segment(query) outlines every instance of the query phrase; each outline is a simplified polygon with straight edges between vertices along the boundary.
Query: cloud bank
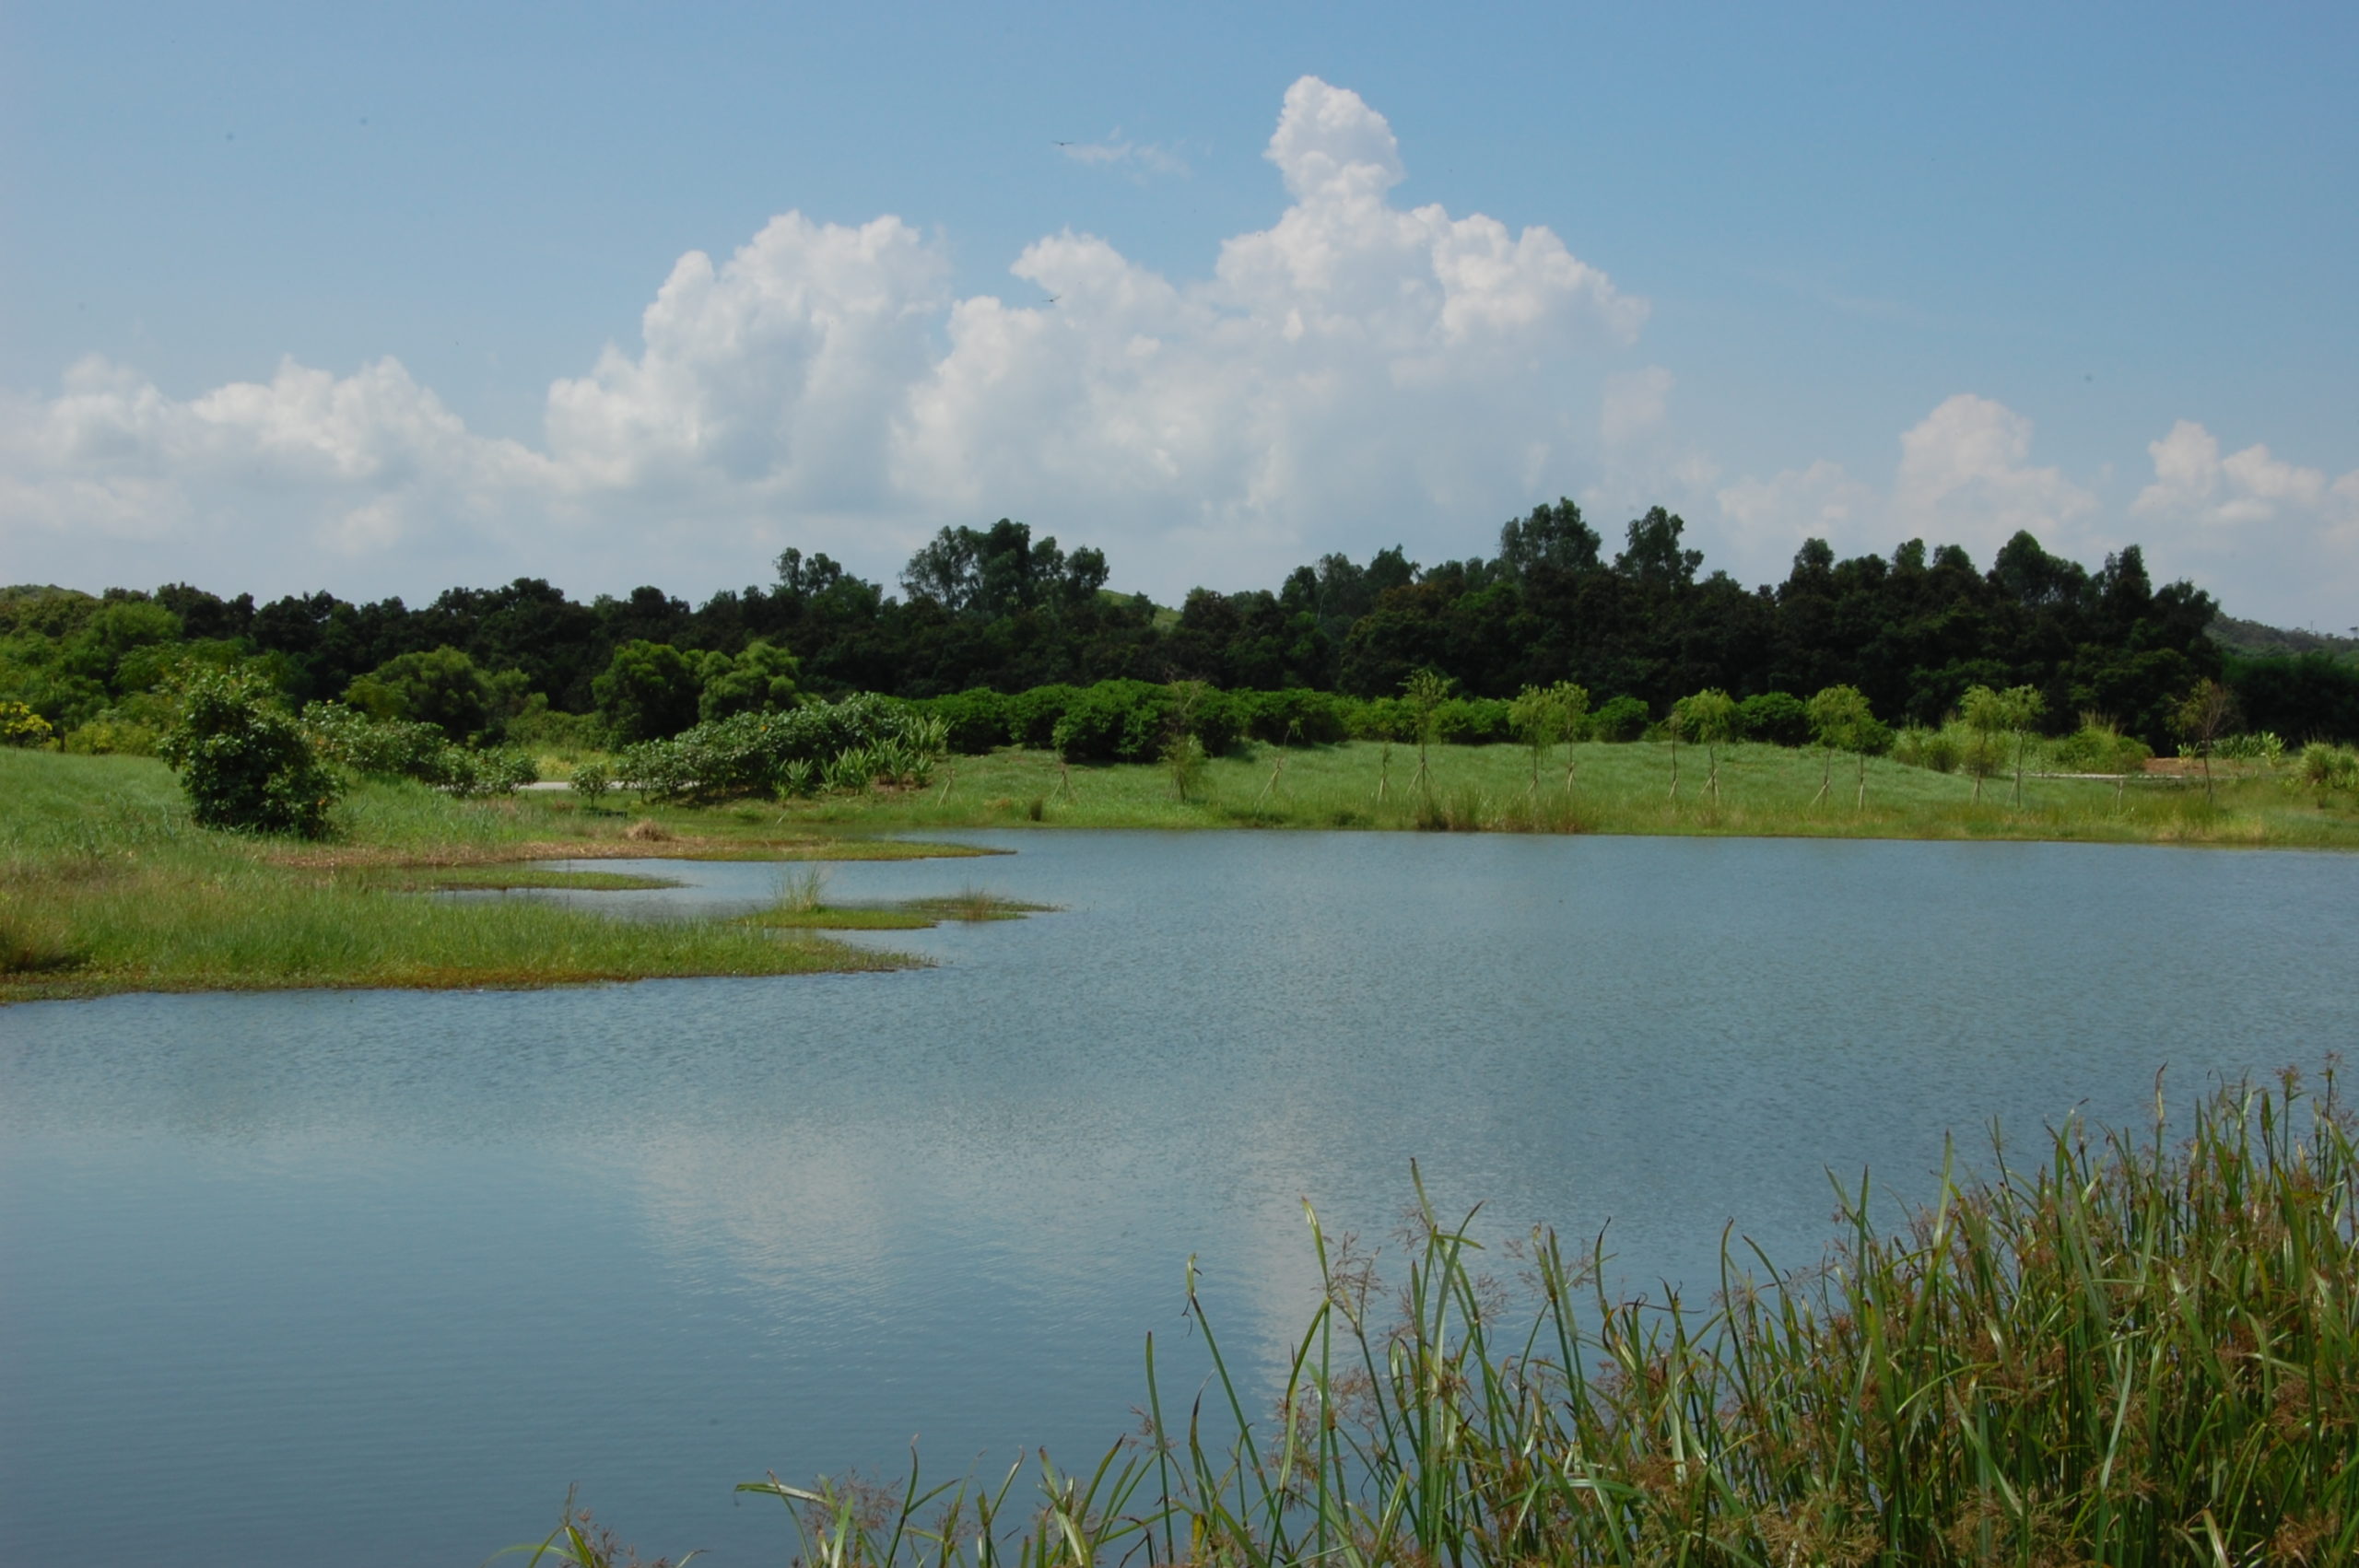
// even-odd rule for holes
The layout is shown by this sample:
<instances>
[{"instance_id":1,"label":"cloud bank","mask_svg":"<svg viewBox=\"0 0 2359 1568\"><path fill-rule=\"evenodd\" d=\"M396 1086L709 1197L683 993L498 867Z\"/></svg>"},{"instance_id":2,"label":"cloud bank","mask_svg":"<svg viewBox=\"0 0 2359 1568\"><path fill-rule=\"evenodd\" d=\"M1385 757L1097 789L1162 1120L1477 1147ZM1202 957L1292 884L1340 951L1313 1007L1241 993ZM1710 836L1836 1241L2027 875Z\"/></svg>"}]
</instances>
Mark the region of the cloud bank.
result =
<instances>
[{"instance_id":1,"label":"cloud bank","mask_svg":"<svg viewBox=\"0 0 2359 1568\"><path fill-rule=\"evenodd\" d=\"M1040 238L1016 257L1007 295L958 296L945 243L894 216L851 227L784 213L726 258L683 254L643 312L636 348L608 345L583 374L551 384L536 444L479 434L390 357L345 376L288 361L270 377L176 399L131 369L93 358L72 368L53 393L0 397L0 579L141 585L171 579L272 594L321 586L365 597L545 574L582 593L653 581L691 595L761 576L784 544L824 550L884 579L936 527L1009 515L1110 553L1120 582L1168 596L1191 584L1262 585L1316 553L1404 542L1424 559L1488 551L1497 521L1562 492L1583 498L1611 532L1620 507L1682 504L1712 560L1753 579L1778 575L1802 536L1825 534L1844 550L1883 550L1913 534L1988 553L2020 527L2083 557L2143 537L2160 570L2204 576L2240 607L2290 618L2359 591L2359 473L2334 479L2252 446L2224 456L2205 427L2185 420L2150 448L2154 482L2121 502L2035 458L2032 422L1992 399L1961 392L1905 431L1888 479L1824 462L1730 480L1674 415L1675 376L1635 353L1650 309L1546 229L1396 202L1406 171L1389 123L1354 93L1306 76L1288 90L1265 152L1285 195L1271 226L1226 240L1208 277L1171 279L1073 229ZM1169 171L1166 152L1112 138L1065 154L1107 168Z\"/></svg>"},{"instance_id":2,"label":"cloud bank","mask_svg":"<svg viewBox=\"0 0 2359 1568\"><path fill-rule=\"evenodd\" d=\"M2014 532L2029 531L2052 551L2095 564L2098 556L2140 542L2158 576L2191 576L2235 613L2296 623L2318 617L2321 629L2339 630L2359 615L2359 470L2330 481L2322 472L2283 463L2259 444L2222 458L2217 439L2200 423L2183 419L2147 449L2154 476L2122 515L2056 467L2033 464L2033 422L1993 400L1965 392L1948 398L1899 438L1900 455L1889 486L1866 483L1830 461L1728 484L1712 494L1732 544L1756 576L1777 576L1784 559L1806 537L1826 537L1843 553L1886 550L1905 537L1961 544L1984 566Z\"/></svg>"},{"instance_id":3,"label":"cloud bank","mask_svg":"<svg viewBox=\"0 0 2359 1568\"><path fill-rule=\"evenodd\" d=\"M93 359L70 370L61 392L0 405L0 500L12 576L104 581L170 575L237 585L446 583L529 571L626 585L651 576L705 586L745 579L790 542L886 572L934 527L1009 514L1109 547L1125 572L1159 583L1267 574L1313 547L1367 546L1371 531L1413 537L1465 513L1506 515L1541 481L1570 483L1590 422L1574 415L1606 351L1634 339L1648 310L1546 230L1391 201L1405 173L1390 125L1355 94L1307 76L1290 88L1268 150L1289 201L1272 227L1226 240L1209 278L1178 282L1133 263L1101 239L1070 230L1039 240L1014 263L1019 298L954 297L944 246L895 216L847 228L785 213L726 259L684 254L644 311L637 353L610 345L586 374L550 386L539 446L476 435L391 357L344 377L288 362L271 378L176 401L131 371Z\"/></svg>"}]
</instances>

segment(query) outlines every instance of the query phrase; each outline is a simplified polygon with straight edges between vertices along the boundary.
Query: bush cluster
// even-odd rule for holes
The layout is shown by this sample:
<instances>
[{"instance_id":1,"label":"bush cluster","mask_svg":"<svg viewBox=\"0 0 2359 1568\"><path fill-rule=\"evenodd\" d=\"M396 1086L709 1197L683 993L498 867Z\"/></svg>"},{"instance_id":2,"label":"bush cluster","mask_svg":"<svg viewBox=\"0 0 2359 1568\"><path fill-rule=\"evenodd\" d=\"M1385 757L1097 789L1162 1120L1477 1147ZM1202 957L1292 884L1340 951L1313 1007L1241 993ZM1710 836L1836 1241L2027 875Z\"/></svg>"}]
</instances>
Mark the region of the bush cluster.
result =
<instances>
[{"instance_id":1,"label":"bush cluster","mask_svg":"<svg viewBox=\"0 0 2359 1568\"><path fill-rule=\"evenodd\" d=\"M2302 783L2321 790L2359 790L2359 751L2350 746L2314 741L2304 747L2298 758L2297 778Z\"/></svg>"},{"instance_id":2,"label":"bush cluster","mask_svg":"<svg viewBox=\"0 0 2359 1568\"><path fill-rule=\"evenodd\" d=\"M944 720L950 751L978 755L1000 745L1061 750L1074 761L1153 761L1175 737L1173 686L1118 679L1086 686L1050 684L1007 695L982 687L911 702L911 708ZM1216 690L1203 687L1185 727L1211 755L1225 754L1241 741L1290 744L1323 744L1353 740L1412 742L1418 738L1418 709L1403 696L1364 697L1305 688ZM1432 706L1432 742L1475 746L1518 741L1513 700L1454 696ZM1810 705L1788 692L1754 695L1735 705L1731 737L1797 747L1817 739ZM1624 694L1582 715L1567 739L1623 743L1649 735L1653 720L1646 702ZM1866 750L1878 755L1891 745L1891 731L1864 714Z\"/></svg>"},{"instance_id":3,"label":"bush cluster","mask_svg":"<svg viewBox=\"0 0 2359 1568\"><path fill-rule=\"evenodd\" d=\"M2051 754L2058 766L2066 771L2107 774L2135 773L2153 754L2151 748L2135 737L2123 735L2111 725L2096 720L2085 720L2078 730L2056 743Z\"/></svg>"},{"instance_id":4,"label":"bush cluster","mask_svg":"<svg viewBox=\"0 0 2359 1568\"><path fill-rule=\"evenodd\" d=\"M1288 744L1325 744L1357 739L1414 740L1416 718L1401 697L1365 698L1304 688L1271 690L1196 688L1184 724L1175 720L1178 686L1133 680L1112 680L1087 686L1051 685L1007 695L982 688L910 702L911 708L943 720L950 751L977 755L1002 745L1059 750L1074 762L1155 761L1183 730L1210 755L1225 755L1245 741ZM1514 739L1510 702L1503 699L1455 697L1435 708L1435 739L1448 744L1489 744Z\"/></svg>"},{"instance_id":5,"label":"bush cluster","mask_svg":"<svg viewBox=\"0 0 2359 1568\"><path fill-rule=\"evenodd\" d=\"M749 711L695 726L670 739L646 742L625 748L616 758L615 778L653 797L684 800L757 793L801 792L833 770L840 776L851 772L844 759L852 755L865 765L889 764L896 777L913 772L942 749L942 725L910 704L871 694L856 694L839 702L814 702L781 711Z\"/></svg>"},{"instance_id":6,"label":"bush cluster","mask_svg":"<svg viewBox=\"0 0 2359 1568\"><path fill-rule=\"evenodd\" d=\"M464 797L511 792L538 778L531 757L512 750L477 750L452 744L439 725L422 721L370 719L352 708L334 703L313 703L304 709L301 726L322 758L365 777L411 778Z\"/></svg>"}]
</instances>

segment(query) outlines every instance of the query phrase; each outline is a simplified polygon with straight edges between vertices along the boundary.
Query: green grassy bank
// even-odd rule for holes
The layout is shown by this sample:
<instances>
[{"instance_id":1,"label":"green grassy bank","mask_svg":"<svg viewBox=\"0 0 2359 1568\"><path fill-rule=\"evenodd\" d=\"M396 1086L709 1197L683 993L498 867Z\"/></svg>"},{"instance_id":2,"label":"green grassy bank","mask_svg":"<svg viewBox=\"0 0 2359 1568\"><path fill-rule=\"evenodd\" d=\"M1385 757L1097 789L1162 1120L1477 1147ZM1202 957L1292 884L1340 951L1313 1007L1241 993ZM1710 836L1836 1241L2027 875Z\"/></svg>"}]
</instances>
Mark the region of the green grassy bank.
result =
<instances>
[{"instance_id":1,"label":"green grassy bank","mask_svg":"<svg viewBox=\"0 0 2359 1568\"><path fill-rule=\"evenodd\" d=\"M1303 1326L1274 1410L1240 1396L1189 1279L1189 1313L1215 1361L1203 1388L1160 1389L1150 1335L1144 1422L1095 1464L1068 1472L1050 1460L945 1487L768 1479L738 1487L786 1504L798 1562L833 1568L1089 1568L1107 1563L1366 1568L1561 1564L1570 1568L2043 1568L2350 1563L2359 1540L2359 1147L2331 1084L2313 1097L2290 1076L2278 1091L2222 1090L2202 1105L2188 1142L2156 1128L2102 1136L2070 1124L2020 1162L1994 1153L1989 1181L1951 1181L1895 1231L1872 1223L1867 1184L1843 1195L1841 1240L1824 1267L1785 1270L1739 1244L1727 1246L1718 1288L1664 1300L1610 1295L1603 1251L1567 1250L1545 1230L1496 1246L1419 1196L1398 1258L1385 1263L1309 1227L1326 1290ZM569 1520L541 1561L635 1562L612 1538Z\"/></svg>"},{"instance_id":2,"label":"green grassy bank","mask_svg":"<svg viewBox=\"0 0 2359 1568\"><path fill-rule=\"evenodd\" d=\"M910 961L804 933L780 933L725 920L628 921L526 900L459 901L418 896L417 889L445 886L612 885L613 876L560 873L532 862L558 858L654 857L821 860L968 852L939 846L871 843L783 823L775 807L593 814L560 794L462 802L413 784L361 783L338 811L337 837L318 844L208 832L192 825L174 776L154 761L0 749L0 1002L122 991L358 987L529 987L680 976L764 975L896 967Z\"/></svg>"},{"instance_id":3,"label":"green grassy bank","mask_svg":"<svg viewBox=\"0 0 2359 1568\"><path fill-rule=\"evenodd\" d=\"M788 804L793 821L844 829L943 829L1049 825L1094 827L1284 827L2050 840L2359 848L2359 797L2292 786L2283 775L2217 764L2215 799L2194 778L2154 775L2127 781L2028 777L2017 807L2011 775L1984 779L1978 802L1971 778L1870 758L1862 807L1857 759L1837 755L1830 771L1818 753L1752 743L1719 748L1717 796L1706 747L1680 745L1673 797L1672 748L1661 743L1589 743L1551 749L1534 790L1530 753L1518 745L1435 746L1428 753L1429 780L1420 783L1414 746L1358 742L1293 749L1259 744L1207 762L1183 802L1168 768L1147 765L1060 766L1050 753L1011 751L945 759L928 789L828 796Z\"/></svg>"},{"instance_id":4,"label":"green grassy bank","mask_svg":"<svg viewBox=\"0 0 2359 1568\"><path fill-rule=\"evenodd\" d=\"M813 861L980 853L958 846L874 838L875 834L1015 826L1321 828L2049 840L2289 848L2359 848L2359 812L2351 790L2311 790L2283 773L2223 764L2214 791L2191 778L2026 778L2017 805L2012 778L1971 778L1874 758L1866 765L1864 805L1856 761L1766 745L1721 747L1716 771L1705 747L1679 747L1675 795L1671 748L1660 743L1588 743L1551 751L1534 785L1529 752L1508 745L1432 747L1423 778L1414 746L1355 743L1309 747L1252 746L1203 763L1182 794L1168 769L1150 765L1062 766L1050 754L1012 750L942 760L929 786L698 806L629 800L597 810L560 790L463 802L413 782L360 781L337 807L331 838L310 843L209 833L192 825L173 775L153 760L0 748L0 1001L111 991L334 986L531 986L663 976L785 973L889 965L898 960L801 932L834 928L900 929L955 913L785 910L765 922L628 923L522 900L459 904L413 895L438 887L624 886L615 876L555 871L538 863L559 859L672 858Z\"/></svg>"}]
</instances>

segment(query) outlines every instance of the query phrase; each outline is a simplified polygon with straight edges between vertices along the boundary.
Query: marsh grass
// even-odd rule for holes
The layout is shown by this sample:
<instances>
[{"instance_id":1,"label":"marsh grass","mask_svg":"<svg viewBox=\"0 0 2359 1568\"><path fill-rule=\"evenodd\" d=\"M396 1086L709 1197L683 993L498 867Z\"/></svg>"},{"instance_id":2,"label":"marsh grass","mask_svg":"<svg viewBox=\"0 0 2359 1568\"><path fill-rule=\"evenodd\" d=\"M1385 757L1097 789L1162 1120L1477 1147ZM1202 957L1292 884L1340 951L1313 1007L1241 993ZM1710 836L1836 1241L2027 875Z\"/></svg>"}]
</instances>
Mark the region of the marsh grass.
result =
<instances>
[{"instance_id":1,"label":"marsh grass","mask_svg":"<svg viewBox=\"0 0 2359 1568\"><path fill-rule=\"evenodd\" d=\"M560 869L531 863L489 863L436 868L392 868L372 876L358 872L378 885L404 891L507 891L534 889L564 889L609 892L653 890L683 886L677 879L607 871Z\"/></svg>"},{"instance_id":2,"label":"marsh grass","mask_svg":"<svg viewBox=\"0 0 2359 1568\"><path fill-rule=\"evenodd\" d=\"M808 909L769 908L741 917L742 924L771 930L907 930L930 929L940 923L933 917L909 909L881 907L847 907L823 906Z\"/></svg>"},{"instance_id":3,"label":"marsh grass","mask_svg":"<svg viewBox=\"0 0 2359 1568\"><path fill-rule=\"evenodd\" d=\"M1021 1464L995 1481L883 1488L855 1480L740 1485L785 1503L811 1568L1059 1568L1117 1563L1435 1568L1441 1564L1907 1565L2343 1563L2359 1551L2359 1157L2330 1071L2323 1093L2224 1087L2198 1106L2189 1141L2065 1124L2026 1164L1995 1143L1988 1180L1944 1174L1933 1199L1888 1233L1872 1223L1869 1182L1838 1188L1842 1237L1822 1267L1790 1273L1725 1240L1719 1289L1708 1303L1609 1296L1602 1245L1574 1254L1544 1229L1495 1252L1416 1191L1403 1277L1386 1282L1356 1245L1309 1226L1325 1289L1298 1338L1273 1411L1250 1413L1189 1276L1188 1309L1212 1357L1213 1376L1190 1402L1166 1403L1149 1336L1143 1427L1085 1470L1063 1471L1044 1453L1027 1490Z\"/></svg>"},{"instance_id":4,"label":"marsh grass","mask_svg":"<svg viewBox=\"0 0 2359 1568\"><path fill-rule=\"evenodd\" d=\"M770 907L742 918L745 923L770 929L849 930L873 930L930 929L946 920L969 923L1023 919L1029 914L1050 911L1057 907L1004 898L968 884L954 895L912 899L888 906L830 906L824 902L825 878L816 869L783 882L780 896Z\"/></svg>"},{"instance_id":5,"label":"marsh grass","mask_svg":"<svg viewBox=\"0 0 2359 1568\"><path fill-rule=\"evenodd\" d=\"M1011 899L991 893L969 883L952 895L910 900L902 907L925 913L941 919L973 923L1022 919L1030 914L1055 911L1058 906Z\"/></svg>"},{"instance_id":6,"label":"marsh grass","mask_svg":"<svg viewBox=\"0 0 2359 1568\"><path fill-rule=\"evenodd\" d=\"M822 908L830 873L824 866L814 865L780 873L774 902L777 908L785 913L806 914Z\"/></svg>"},{"instance_id":7,"label":"marsh grass","mask_svg":"<svg viewBox=\"0 0 2359 1568\"><path fill-rule=\"evenodd\" d=\"M2025 778L2023 806L1996 791L1975 803L1972 778L1878 758L1839 765L1864 777L1864 806L1857 788L1821 792L1827 763L1817 752L1746 743L1720 747L1719 800L1693 789L1666 798L1667 743L1583 743L1563 749L1577 786L1532 791L1528 750L1508 745L1432 747L1429 789L1392 789L1379 800L1369 786L1386 766L1381 742L1291 749L1279 790L1266 789L1275 768L1265 744L1209 761L1186 802L1178 801L1162 768L1148 765L1074 766L1074 798L1061 797L1056 760L1047 753L1003 751L963 760L961 793L791 803L785 831L919 832L1016 826L1349 828L1462 831L2037 840L2359 848L2359 797L2295 788L2262 771L2220 779L2216 809L2205 806L2201 789L2176 777Z\"/></svg>"},{"instance_id":8,"label":"marsh grass","mask_svg":"<svg viewBox=\"0 0 2359 1568\"><path fill-rule=\"evenodd\" d=\"M137 990L253 989L326 987L519 988L664 977L783 974L902 966L916 961L810 937L790 941L722 921L627 921L533 900L458 901L399 891L403 876L541 880L533 870L485 870L490 860L537 848L542 825L494 803L416 801L402 791L362 791L364 808L408 819L413 831L391 833L394 842L302 846L200 829L191 823L170 773L144 759L0 752L0 1002Z\"/></svg>"},{"instance_id":9,"label":"marsh grass","mask_svg":"<svg viewBox=\"0 0 2359 1568\"><path fill-rule=\"evenodd\" d=\"M365 878L300 876L203 846L100 863L8 863L6 928L71 932L70 944L51 938L52 951L69 951L73 960L0 972L0 1000L93 994L114 990L248 989L327 987L520 988L665 977L782 974L902 966L911 960L820 942L788 942L718 921L626 920L530 900L460 902L392 891Z\"/></svg>"}]
</instances>

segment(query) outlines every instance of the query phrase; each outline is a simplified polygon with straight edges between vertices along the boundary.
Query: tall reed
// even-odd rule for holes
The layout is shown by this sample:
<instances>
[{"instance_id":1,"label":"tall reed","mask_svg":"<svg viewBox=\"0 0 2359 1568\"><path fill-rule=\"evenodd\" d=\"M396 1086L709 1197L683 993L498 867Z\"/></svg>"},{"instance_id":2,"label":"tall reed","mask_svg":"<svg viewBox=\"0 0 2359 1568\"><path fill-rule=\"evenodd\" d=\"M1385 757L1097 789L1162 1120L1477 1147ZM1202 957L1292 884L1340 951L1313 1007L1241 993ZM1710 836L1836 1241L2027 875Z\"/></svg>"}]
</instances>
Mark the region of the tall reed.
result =
<instances>
[{"instance_id":1,"label":"tall reed","mask_svg":"<svg viewBox=\"0 0 2359 1568\"><path fill-rule=\"evenodd\" d=\"M1074 1473L1041 1457L1035 1484L899 1485L746 1483L788 1504L813 1568L1058 1568L1117 1562L1428 1568L1478 1564L2211 1564L2344 1562L2359 1549L2358 1148L2329 1071L2324 1093L2229 1086L2199 1106L2190 1140L2063 1127L2036 1164L2017 1167L1996 1144L1989 1179L1942 1178L1937 1196L1890 1234L1871 1223L1868 1182L1842 1192L1843 1238L1821 1269L1788 1273L1724 1246L1721 1286L1709 1305L1612 1298L1601 1251L1571 1256L1544 1230L1510 1250L1523 1305L1494 1281L1469 1223L1443 1223L1419 1188L1413 1257L1392 1293L1363 1256L1310 1224L1327 1289L1297 1346L1274 1415L1253 1420L1189 1281L1190 1307L1213 1355L1213 1378L1184 1410L1164 1404L1149 1337L1144 1433Z\"/></svg>"}]
</instances>

